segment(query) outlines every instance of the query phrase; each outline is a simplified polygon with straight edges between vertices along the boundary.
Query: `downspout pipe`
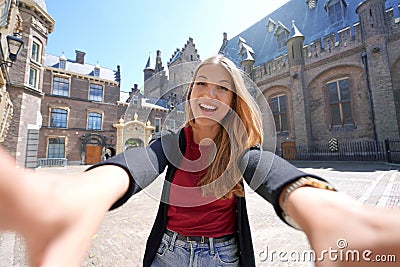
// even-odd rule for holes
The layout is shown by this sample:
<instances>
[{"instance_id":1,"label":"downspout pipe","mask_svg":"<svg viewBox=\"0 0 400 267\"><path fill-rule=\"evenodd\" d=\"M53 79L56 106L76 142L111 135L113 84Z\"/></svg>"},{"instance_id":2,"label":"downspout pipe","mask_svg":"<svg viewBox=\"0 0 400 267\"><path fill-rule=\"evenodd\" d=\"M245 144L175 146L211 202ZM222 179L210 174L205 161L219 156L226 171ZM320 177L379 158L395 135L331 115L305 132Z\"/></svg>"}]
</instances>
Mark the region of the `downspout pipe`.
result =
<instances>
[{"instance_id":1,"label":"downspout pipe","mask_svg":"<svg viewBox=\"0 0 400 267\"><path fill-rule=\"evenodd\" d=\"M364 68L366 76L366 82L368 95L369 105L370 105L371 119L373 129L373 133L375 145L375 153L376 159L378 162L379 157L378 155L377 144L378 140L377 138L377 134L375 120L375 115L373 103L371 88L370 84L369 73L369 69L368 65L367 54L365 50L364 52L362 52L361 56L364 66Z\"/></svg>"}]
</instances>

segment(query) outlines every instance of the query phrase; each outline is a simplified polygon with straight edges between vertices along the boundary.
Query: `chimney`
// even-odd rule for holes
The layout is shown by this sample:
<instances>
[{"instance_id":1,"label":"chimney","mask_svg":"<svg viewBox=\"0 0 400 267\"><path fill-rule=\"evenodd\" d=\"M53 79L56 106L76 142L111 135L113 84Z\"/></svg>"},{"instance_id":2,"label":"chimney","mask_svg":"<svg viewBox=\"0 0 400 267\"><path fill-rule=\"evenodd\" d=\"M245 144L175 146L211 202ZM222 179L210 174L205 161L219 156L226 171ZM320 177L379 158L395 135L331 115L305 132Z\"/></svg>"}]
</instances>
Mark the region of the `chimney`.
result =
<instances>
[{"instance_id":1,"label":"chimney","mask_svg":"<svg viewBox=\"0 0 400 267\"><path fill-rule=\"evenodd\" d=\"M84 62L85 52L80 51L76 50L75 49L76 57L76 63L83 64L84 64Z\"/></svg>"}]
</instances>

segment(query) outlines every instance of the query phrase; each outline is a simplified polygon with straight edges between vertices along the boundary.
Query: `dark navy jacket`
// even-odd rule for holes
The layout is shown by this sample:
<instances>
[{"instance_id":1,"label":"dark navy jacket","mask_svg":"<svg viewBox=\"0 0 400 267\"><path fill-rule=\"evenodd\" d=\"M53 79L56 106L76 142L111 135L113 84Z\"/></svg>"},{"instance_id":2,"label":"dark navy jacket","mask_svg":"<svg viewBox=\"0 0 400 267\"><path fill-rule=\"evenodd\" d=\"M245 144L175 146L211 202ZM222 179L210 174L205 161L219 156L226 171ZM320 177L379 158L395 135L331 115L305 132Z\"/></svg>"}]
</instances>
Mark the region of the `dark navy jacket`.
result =
<instances>
[{"instance_id":1,"label":"dark navy jacket","mask_svg":"<svg viewBox=\"0 0 400 267\"><path fill-rule=\"evenodd\" d=\"M131 196L144 188L152 182L167 168L163 190L158 212L152 229L147 242L143 263L145 267L150 266L155 256L163 235L166 229L168 201L170 184L184 153L186 142L183 129L177 133L169 132L163 132L151 141L147 147L139 147L127 150L116 156L92 166L88 169L103 165L116 165L121 167L126 170L130 178L130 183L127 191L110 209L114 209L125 203ZM242 171L244 179L249 186L265 199L272 204L278 216L284 221L282 215L282 211L279 205L279 195L283 188L289 183L303 176L312 176L319 179L321 178L304 173L286 161L272 153L267 151L262 151L258 146L245 151L241 156L238 163L239 167ZM238 214L237 219L237 234L241 266L255 266L255 260L246 205L245 197L238 197L237 206L236 210Z\"/></svg>"}]
</instances>

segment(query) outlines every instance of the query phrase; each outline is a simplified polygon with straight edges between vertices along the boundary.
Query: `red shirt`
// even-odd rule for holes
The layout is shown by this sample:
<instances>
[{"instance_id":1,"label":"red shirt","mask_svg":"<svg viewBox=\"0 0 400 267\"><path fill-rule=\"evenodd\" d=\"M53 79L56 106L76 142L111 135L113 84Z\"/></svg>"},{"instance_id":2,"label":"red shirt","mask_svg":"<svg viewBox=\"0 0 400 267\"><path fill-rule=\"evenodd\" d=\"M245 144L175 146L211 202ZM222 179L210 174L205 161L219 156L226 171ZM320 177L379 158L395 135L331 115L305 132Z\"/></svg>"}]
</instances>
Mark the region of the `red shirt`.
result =
<instances>
[{"instance_id":1,"label":"red shirt","mask_svg":"<svg viewBox=\"0 0 400 267\"><path fill-rule=\"evenodd\" d=\"M211 152L211 146L200 146L193 141L193 133L191 127L184 127L186 142L186 149L184 155L185 159L181 163L180 168L175 172L170 191L170 203L167 214L167 228L185 236L196 236L217 237L233 233L236 229L236 198L226 199L222 200L215 197L203 197L201 190L198 184L207 170L207 166L208 156Z\"/></svg>"}]
</instances>

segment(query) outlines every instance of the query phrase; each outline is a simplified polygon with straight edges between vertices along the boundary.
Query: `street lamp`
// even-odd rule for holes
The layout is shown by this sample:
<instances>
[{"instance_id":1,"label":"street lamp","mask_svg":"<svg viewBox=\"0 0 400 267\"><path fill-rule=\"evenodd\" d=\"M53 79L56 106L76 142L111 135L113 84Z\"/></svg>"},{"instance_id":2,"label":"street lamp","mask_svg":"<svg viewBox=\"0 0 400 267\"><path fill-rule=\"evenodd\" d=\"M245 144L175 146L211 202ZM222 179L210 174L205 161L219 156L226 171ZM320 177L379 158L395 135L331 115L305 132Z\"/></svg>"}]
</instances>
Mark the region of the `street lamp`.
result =
<instances>
[{"instance_id":1,"label":"street lamp","mask_svg":"<svg viewBox=\"0 0 400 267\"><path fill-rule=\"evenodd\" d=\"M0 66L2 65L6 65L9 67L11 67L17 58L17 57L21 50L24 44L23 40L20 38L16 36L13 36L9 35L6 37L7 41L9 56L7 57L11 60L10 61L2 60L0 64Z\"/></svg>"}]
</instances>

